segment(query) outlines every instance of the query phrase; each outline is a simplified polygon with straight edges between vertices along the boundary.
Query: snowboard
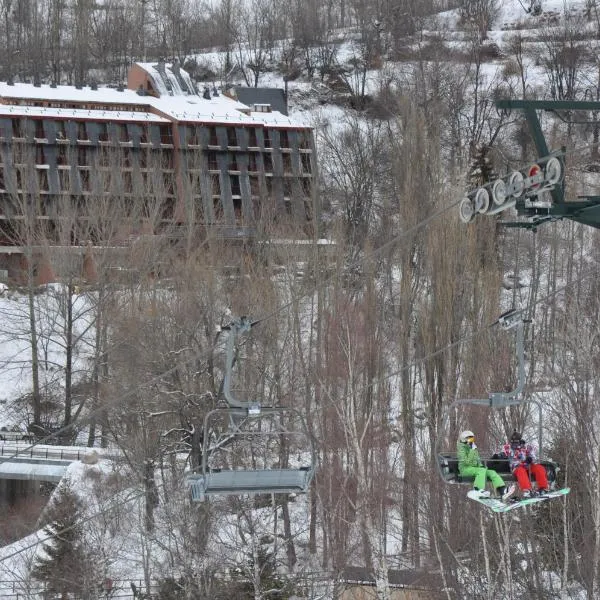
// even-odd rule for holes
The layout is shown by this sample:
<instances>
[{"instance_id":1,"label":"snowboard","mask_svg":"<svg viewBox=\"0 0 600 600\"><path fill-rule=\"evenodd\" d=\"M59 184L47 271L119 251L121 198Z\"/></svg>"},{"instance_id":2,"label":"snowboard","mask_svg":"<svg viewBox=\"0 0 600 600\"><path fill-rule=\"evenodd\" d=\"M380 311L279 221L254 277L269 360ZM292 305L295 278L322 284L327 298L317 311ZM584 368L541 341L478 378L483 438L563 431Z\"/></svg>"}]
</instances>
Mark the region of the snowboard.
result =
<instances>
[{"instance_id":1,"label":"snowboard","mask_svg":"<svg viewBox=\"0 0 600 600\"><path fill-rule=\"evenodd\" d=\"M570 488L564 488L547 492L540 496L535 496L514 501L505 502L498 498L479 498L479 491L471 490L467 493L467 497L486 506L494 512L499 513L504 513L525 506L540 503L558 497L566 495L570 492Z\"/></svg>"}]
</instances>

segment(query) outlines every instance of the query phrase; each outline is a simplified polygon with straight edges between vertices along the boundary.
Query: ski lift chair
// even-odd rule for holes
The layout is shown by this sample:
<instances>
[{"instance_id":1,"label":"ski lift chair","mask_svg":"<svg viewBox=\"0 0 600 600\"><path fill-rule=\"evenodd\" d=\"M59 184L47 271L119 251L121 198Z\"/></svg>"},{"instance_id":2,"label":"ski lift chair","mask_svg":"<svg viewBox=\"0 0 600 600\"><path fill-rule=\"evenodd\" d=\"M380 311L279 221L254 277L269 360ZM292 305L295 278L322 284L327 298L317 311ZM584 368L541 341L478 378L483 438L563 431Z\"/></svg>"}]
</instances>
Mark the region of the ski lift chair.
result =
<instances>
[{"instance_id":1,"label":"ski lift chair","mask_svg":"<svg viewBox=\"0 0 600 600\"><path fill-rule=\"evenodd\" d=\"M541 404L536 400L522 400L520 396L523 390L525 381L524 352L524 340L522 310L510 310L499 317L497 323L505 330L517 327L518 384L512 392L493 392L485 399L462 399L454 401L447 409L442 420L442 430L446 429L451 411L461 405L479 406L493 408L505 408L529 402L537 403L538 411L538 452L542 456L542 419L543 413ZM474 478L460 475L456 451L439 451L439 436L436 451L438 471L444 483L453 484L473 483ZM495 470L505 481L510 482L515 480L510 469L509 459L497 454L493 454L489 456L481 456L483 464L487 467ZM546 468L550 489L554 488L556 484L556 478L559 467L553 462L549 460L539 459L538 462Z\"/></svg>"},{"instance_id":2,"label":"ski lift chair","mask_svg":"<svg viewBox=\"0 0 600 600\"><path fill-rule=\"evenodd\" d=\"M203 447L201 472L187 477L193 501L202 502L208 496L307 493L315 470L315 451L305 426L299 432L298 423L302 420L299 412L289 408L216 408L207 414L204 423ZM294 467L281 464L281 460L286 452L298 453L300 465ZM291 429L285 424L293 420L295 428Z\"/></svg>"},{"instance_id":3,"label":"ski lift chair","mask_svg":"<svg viewBox=\"0 0 600 600\"><path fill-rule=\"evenodd\" d=\"M300 412L294 409L281 407L262 407L258 404L236 398L231 391L231 378L234 359L235 341L239 335L248 331L257 322L252 322L246 317L242 317L225 328L230 332L227 342L223 393L229 407L212 410L205 416L204 424L201 472L187 477L193 501L203 502L207 496L222 495L306 493L314 475L316 463L316 455L313 442ZM297 452L303 463L296 467L285 466L281 461L292 451Z\"/></svg>"}]
</instances>

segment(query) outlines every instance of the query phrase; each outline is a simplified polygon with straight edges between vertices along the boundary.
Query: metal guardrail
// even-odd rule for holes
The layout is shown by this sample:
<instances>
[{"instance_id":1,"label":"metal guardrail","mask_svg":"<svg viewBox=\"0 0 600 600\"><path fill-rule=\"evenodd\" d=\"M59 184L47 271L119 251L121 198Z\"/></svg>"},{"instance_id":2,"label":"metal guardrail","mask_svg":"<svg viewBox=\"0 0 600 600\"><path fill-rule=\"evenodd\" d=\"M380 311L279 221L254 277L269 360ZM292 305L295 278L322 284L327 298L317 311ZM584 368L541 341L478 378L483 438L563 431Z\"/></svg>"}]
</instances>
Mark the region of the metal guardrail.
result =
<instances>
[{"instance_id":1,"label":"metal guardrail","mask_svg":"<svg viewBox=\"0 0 600 600\"><path fill-rule=\"evenodd\" d=\"M110 580L110 589L106 588L99 590L97 596L98 600L106 599L143 598L150 600L158 598L158 585L154 584L150 584L150 594L146 595L145 589L146 589L145 583L141 580L125 579L127 580ZM0 581L0 598L14 600L31 600L35 599L52 600L61 598L61 594L52 594L44 590L44 585L38 584L32 584L28 582L4 581ZM132 584L134 584L138 595L134 595Z\"/></svg>"},{"instance_id":2,"label":"metal guardrail","mask_svg":"<svg viewBox=\"0 0 600 600\"><path fill-rule=\"evenodd\" d=\"M113 451L107 452L99 448L75 446L71 447L65 446L36 445L32 446L30 442L22 442L18 441L8 442L4 442L0 441L0 460L2 457L19 458L29 458L63 460L75 461L80 460L94 452L98 453L98 458L104 458L109 459L114 458L119 454Z\"/></svg>"}]
</instances>

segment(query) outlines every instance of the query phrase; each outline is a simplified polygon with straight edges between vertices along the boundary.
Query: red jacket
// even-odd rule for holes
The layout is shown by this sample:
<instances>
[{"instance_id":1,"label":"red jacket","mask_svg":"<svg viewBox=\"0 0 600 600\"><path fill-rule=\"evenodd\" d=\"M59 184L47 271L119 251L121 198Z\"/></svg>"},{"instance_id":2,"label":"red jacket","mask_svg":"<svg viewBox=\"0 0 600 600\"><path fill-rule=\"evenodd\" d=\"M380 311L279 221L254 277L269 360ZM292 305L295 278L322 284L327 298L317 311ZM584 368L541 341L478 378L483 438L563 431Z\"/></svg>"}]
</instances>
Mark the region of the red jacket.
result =
<instances>
[{"instance_id":1,"label":"red jacket","mask_svg":"<svg viewBox=\"0 0 600 600\"><path fill-rule=\"evenodd\" d=\"M511 447L511 444L507 442L503 446L503 454L509 458L511 471L518 467L520 465L527 465L527 457L530 457L532 462L536 460L536 453L535 449L532 445L528 444L519 445L519 446L515 448Z\"/></svg>"}]
</instances>

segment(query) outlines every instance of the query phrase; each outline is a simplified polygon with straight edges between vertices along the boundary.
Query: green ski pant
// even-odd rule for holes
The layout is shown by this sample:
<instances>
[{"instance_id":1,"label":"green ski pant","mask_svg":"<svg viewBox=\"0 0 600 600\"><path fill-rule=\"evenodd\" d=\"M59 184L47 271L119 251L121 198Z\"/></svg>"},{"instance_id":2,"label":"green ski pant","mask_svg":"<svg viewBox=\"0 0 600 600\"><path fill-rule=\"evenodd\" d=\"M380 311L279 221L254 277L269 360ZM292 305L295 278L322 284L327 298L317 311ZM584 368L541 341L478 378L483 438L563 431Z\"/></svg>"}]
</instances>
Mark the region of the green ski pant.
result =
<instances>
[{"instance_id":1,"label":"green ski pant","mask_svg":"<svg viewBox=\"0 0 600 600\"><path fill-rule=\"evenodd\" d=\"M460 471L460 475L463 476L474 477L474 487L481 490L485 489L486 479L490 480L494 488L502 488L505 484L502 478L498 475L496 471L485 467L480 467L466 466Z\"/></svg>"}]
</instances>

